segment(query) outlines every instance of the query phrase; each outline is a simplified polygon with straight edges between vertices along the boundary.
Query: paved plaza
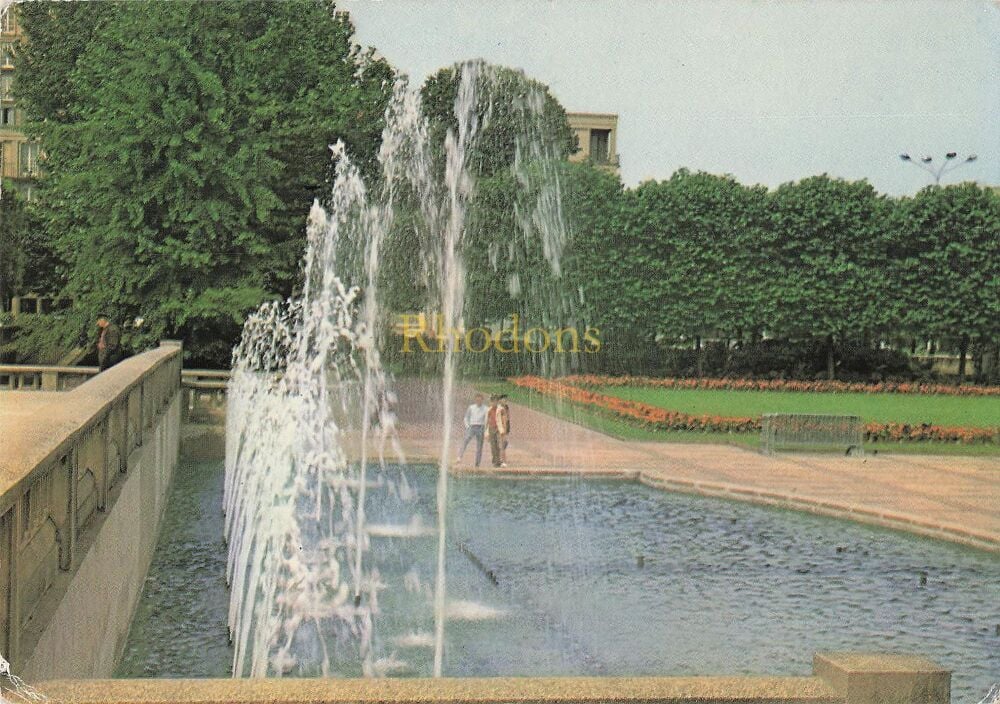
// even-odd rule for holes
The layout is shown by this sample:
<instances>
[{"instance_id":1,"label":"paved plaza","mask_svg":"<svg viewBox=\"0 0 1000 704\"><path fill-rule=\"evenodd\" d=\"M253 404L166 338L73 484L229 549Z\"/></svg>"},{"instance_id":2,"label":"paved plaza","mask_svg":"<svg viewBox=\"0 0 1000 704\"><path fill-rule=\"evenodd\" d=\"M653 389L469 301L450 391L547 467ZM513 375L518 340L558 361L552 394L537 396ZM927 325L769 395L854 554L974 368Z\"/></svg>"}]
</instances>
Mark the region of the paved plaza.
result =
<instances>
[{"instance_id":1,"label":"paved plaza","mask_svg":"<svg viewBox=\"0 0 1000 704\"><path fill-rule=\"evenodd\" d=\"M792 455L767 456L738 446L627 441L619 440L516 404L511 404L512 430L507 469L495 470L490 466L488 445L479 471L508 474L576 474L617 476L672 490L732 498L831 515L899 529L1000 552L1000 457L966 457L888 454L868 455L862 458L833 455ZM440 394L437 383L403 382L399 394L399 434L408 460L437 462L440 451ZM473 390L461 388L453 415L453 443L462 443L462 417ZM474 444L455 471L474 472Z\"/></svg>"}]
</instances>

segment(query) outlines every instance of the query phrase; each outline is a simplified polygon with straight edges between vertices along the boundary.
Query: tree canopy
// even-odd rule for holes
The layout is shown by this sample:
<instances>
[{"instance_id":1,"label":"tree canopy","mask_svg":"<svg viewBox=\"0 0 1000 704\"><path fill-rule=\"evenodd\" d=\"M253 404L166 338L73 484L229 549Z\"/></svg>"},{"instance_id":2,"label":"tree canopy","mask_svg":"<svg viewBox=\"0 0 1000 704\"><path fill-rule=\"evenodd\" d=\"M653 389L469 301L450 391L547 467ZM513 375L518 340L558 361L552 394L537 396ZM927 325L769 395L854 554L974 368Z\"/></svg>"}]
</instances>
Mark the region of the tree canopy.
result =
<instances>
[{"instance_id":1,"label":"tree canopy","mask_svg":"<svg viewBox=\"0 0 1000 704\"><path fill-rule=\"evenodd\" d=\"M119 4L71 3L25 15L23 25L27 38L21 82L37 86L27 98L33 131L42 138L47 156L40 198L45 224L66 264L68 290L88 314L105 307L119 319L142 317L145 321L138 343L176 335L188 341L189 357L224 365L246 313L270 295L288 295L295 285L309 203L327 189L332 170L328 145L341 138L362 165L374 162L384 110L393 85L390 66L353 44L353 26L331 3L318 0L252 3L235 1L165 3L146 0ZM73 34L83 26L91 27L86 42ZM52 82L55 97L46 96L46 82ZM57 50L63 41L73 46Z\"/></svg>"},{"instance_id":2,"label":"tree canopy","mask_svg":"<svg viewBox=\"0 0 1000 704\"><path fill-rule=\"evenodd\" d=\"M890 233L888 253L894 265L885 271L893 289L891 296L898 301L898 325L916 336L943 338L957 343L961 357L962 375L970 343L986 346L1000 341L1000 192L967 183L955 186L926 188L914 197L899 200L894 226Z\"/></svg>"},{"instance_id":3,"label":"tree canopy","mask_svg":"<svg viewBox=\"0 0 1000 704\"><path fill-rule=\"evenodd\" d=\"M556 157L570 155L575 149L576 141L567 119L565 110L544 84L528 77L520 70L475 61L443 68L426 80L421 90L423 110L429 121L432 144L443 145L445 133L449 130L457 133L456 99L459 94L464 69L477 73L474 113L481 116L476 147L467 160L475 176L489 176L511 167L514 163L519 146L523 149L527 141L542 142L549 155ZM521 158L530 160L531 154L522 154Z\"/></svg>"}]
</instances>

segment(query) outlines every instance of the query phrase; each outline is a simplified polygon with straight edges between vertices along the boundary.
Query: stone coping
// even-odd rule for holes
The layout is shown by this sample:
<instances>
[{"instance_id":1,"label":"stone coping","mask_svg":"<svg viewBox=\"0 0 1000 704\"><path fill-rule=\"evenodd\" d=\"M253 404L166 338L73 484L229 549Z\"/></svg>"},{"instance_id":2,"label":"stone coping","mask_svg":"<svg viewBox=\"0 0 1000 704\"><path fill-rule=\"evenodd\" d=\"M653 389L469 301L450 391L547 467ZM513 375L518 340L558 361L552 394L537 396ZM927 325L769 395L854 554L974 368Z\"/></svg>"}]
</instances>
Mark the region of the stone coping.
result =
<instances>
[{"instance_id":1,"label":"stone coping","mask_svg":"<svg viewBox=\"0 0 1000 704\"><path fill-rule=\"evenodd\" d=\"M52 373L76 376L96 376L100 371L98 367L78 366L25 365L19 364L0 364L0 374ZM230 376L230 370L220 369L182 369L182 378L195 379L219 379L228 380Z\"/></svg>"},{"instance_id":2,"label":"stone coping","mask_svg":"<svg viewBox=\"0 0 1000 704\"><path fill-rule=\"evenodd\" d=\"M0 364L0 374L50 373L63 374L77 376L92 376L97 375L100 371L98 367L78 366L29 365L13 364Z\"/></svg>"},{"instance_id":3,"label":"stone coping","mask_svg":"<svg viewBox=\"0 0 1000 704\"><path fill-rule=\"evenodd\" d=\"M106 412L116 400L139 384L152 372L181 354L181 347L163 343L159 347L126 359L71 390L46 396L46 403L31 402L31 413L23 414L17 412L18 397L5 395L5 405L9 403L11 408L0 408L0 497L5 496L29 479L34 470L45 465L71 446L86 429Z\"/></svg>"},{"instance_id":4,"label":"stone coping","mask_svg":"<svg viewBox=\"0 0 1000 704\"><path fill-rule=\"evenodd\" d=\"M768 702L787 704L829 704L843 700L829 684L817 677L539 677L533 678L295 679L64 680L39 683L36 688L54 701L77 704L164 704L171 702L190 704L221 704L231 702L282 704L443 704L507 702L521 704L535 703L666 702Z\"/></svg>"},{"instance_id":5,"label":"stone coping","mask_svg":"<svg viewBox=\"0 0 1000 704\"><path fill-rule=\"evenodd\" d=\"M924 656L903 654L886 654L844 651L836 652L817 653L814 658L814 670L821 673L833 668L848 674L900 674L934 674L939 675L950 674L949 670L941 667Z\"/></svg>"},{"instance_id":6,"label":"stone coping","mask_svg":"<svg viewBox=\"0 0 1000 704\"><path fill-rule=\"evenodd\" d=\"M229 379L231 374L230 370L226 369L182 369L182 377L195 377L204 378Z\"/></svg>"},{"instance_id":7,"label":"stone coping","mask_svg":"<svg viewBox=\"0 0 1000 704\"><path fill-rule=\"evenodd\" d=\"M900 531L959 544L969 547L1000 554L1000 535L903 513L873 509L868 507L795 493L767 490L719 482L686 480L661 476L651 470L637 469L600 469L539 467L475 468L452 469L455 476L477 476L516 479L575 477L635 481L650 487L668 491L733 500L817 514ZM407 458L412 463L437 464L438 459L422 458Z\"/></svg>"}]
</instances>

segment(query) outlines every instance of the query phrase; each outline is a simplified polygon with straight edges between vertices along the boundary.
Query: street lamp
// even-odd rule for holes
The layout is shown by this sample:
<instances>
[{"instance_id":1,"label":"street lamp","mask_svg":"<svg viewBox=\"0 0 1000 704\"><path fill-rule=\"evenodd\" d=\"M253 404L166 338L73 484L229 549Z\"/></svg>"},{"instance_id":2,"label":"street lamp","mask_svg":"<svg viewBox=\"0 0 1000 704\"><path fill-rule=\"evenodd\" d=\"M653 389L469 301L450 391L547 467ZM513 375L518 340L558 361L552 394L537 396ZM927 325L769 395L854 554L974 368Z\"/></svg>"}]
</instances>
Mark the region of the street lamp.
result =
<instances>
[{"instance_id":1,"label":"street lamp","mask_svg":"<svg viewBox=\"0 0 1000 704\"><path fill-rule=\"evenodd\" d=\"M941 177L945 174L977 160L977 155L970 154L962 160L957 160L958 154L954 151L946 152L944 161L940 163L940 166L934 166L932 157L928 155L923 156L916 159L912 157L907 153L899 154L902 161L910 163L930 173L934 179L935 183L939 185Z\"/></svg>"}]
</instances>

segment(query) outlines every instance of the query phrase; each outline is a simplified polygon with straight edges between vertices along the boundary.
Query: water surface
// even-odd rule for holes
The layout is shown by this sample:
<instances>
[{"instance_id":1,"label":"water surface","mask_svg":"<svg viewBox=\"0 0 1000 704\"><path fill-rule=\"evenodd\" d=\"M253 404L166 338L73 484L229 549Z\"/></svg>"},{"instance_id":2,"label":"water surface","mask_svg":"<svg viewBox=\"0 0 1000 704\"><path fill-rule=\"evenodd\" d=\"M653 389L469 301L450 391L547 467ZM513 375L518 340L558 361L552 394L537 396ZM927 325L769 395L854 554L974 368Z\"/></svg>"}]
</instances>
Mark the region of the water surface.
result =
<instances>
[{"instance_id":1,"label":"water surface","mask_svg":"<svg viewBox=\"0 0 1000 704\"><path fill-rule=\"evenodd\" d=\"M975 703L1000 676L1000 557L948 544L832 519L721 500L670 494L633 483L568 479L502 480L463 478L452 481L448 563L449 620L446 631L445 674L450 676L605 675L809 674L814 651L867 650L923 654L953 671L953 701ZM221 536L222 463L187 463L179 467L159 544L118 674L124 677L228 677L233 657L226 630L225 548ZM435 539L427 537L374 537L371 555L386 583L406 587L380 593L375 628L381 670L399 676L427 676L431 670L432 597ZM413 470L409 476L418 490L417 509L427 526L434 525L434 472ZM371 505L370 520L385 524L394 521Z\"/></svg>"}]
</instances>

